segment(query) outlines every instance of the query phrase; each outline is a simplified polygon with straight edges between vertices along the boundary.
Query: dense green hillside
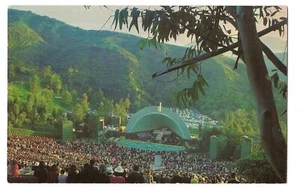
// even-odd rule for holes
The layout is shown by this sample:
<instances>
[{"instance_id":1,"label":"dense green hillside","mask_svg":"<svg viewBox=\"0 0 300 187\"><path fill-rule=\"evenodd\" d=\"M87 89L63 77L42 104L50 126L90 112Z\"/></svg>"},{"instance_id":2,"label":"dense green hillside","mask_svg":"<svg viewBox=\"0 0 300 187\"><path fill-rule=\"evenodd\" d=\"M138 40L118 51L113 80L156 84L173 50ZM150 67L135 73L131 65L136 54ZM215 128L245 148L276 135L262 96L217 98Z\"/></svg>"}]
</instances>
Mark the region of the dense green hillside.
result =
<instances>
[{"instance_id":1,"label":"dense green hillside","mask_svg":"<svg viewBox=\"0 0 300 187\"><path fill-rule=\"evenodd\" d=\"M97 108L97 99L92 99L100 88L106 97L116 102L123 98L130 98L130 112L134 112L146 106L162 101L164 106L177 106L171 99L173 93L193 84L195 76L188 79L184 74L176 78L176 72L153 79L152 74L165 68L161 62L167 54L173 57L178 57L185 53L185 48L171 45L163 45L159 49L145 47L142 51L137 44L142 39L136 36L107 31L89 31L73 27L54 19L43 16L39 16L29 12L9 9L8 14L9 54L9 89L8 98L12 100L19 96L24 103L31 88L29 83L35 74L39 74L42 89L50 89L53 93L53 97L62 96L63 90L74 93L72 103L65 104L54 99L56 108L62 111L74 109L77 103L74 97L79 97L86 92L89 100L90 108ZM254 109L254 102L247 78L244 64L240 64L238 70L233 70L234 60L224 56L220 56L209 60L203 61L201 67L202 73L210 86L205 88L206 95L200 96L199 101L192 106L202 113L221 120L226 112L234 111L240 108L250 110ZM286 104L282 98L276 96L279 102L279 111L283 111ZM46 78L45 71L46 66L51 67L51 80ZM61 83L61 88L54 88L55 76Z\"/></svg>"}]
</instances>

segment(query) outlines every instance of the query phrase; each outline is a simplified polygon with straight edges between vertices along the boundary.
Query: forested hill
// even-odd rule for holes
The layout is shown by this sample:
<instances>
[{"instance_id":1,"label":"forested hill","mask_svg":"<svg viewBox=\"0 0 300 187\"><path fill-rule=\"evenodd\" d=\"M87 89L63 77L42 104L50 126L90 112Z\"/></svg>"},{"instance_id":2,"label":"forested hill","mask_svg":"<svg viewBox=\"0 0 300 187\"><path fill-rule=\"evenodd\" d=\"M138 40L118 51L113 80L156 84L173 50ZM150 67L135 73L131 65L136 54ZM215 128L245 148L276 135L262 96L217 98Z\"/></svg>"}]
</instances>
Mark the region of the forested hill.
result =
<instances>
[{"instance_id":1,"label":"forested hill","mask_svg":"<svg viewBox=\"0 0 300 187\"><path fill-rule=\"evenodd\" d=\"M176 72L152 79L151 74L166 68L161 62L167 54L172 57L179 57L185 52L186 48L169 45L164 45L160 48L155 49L155 47L140 49L137 43L142 39L137 36L108 31L90 31L70 26L60 21L44 16L40 16L28 11L21 11L8 9L8 19L9 59L8 65L9 101L19 97L23 103L28 102L28 97L33 90L32 86L35 79L40 81L40 86L53 92L53 97L60 98L66 90L72 94L73 100L68 103L54 102L55 106L62 110L72 110L76 104L76 99L86 92L91 109L99 104L95 96L100 88L106 97L118 102L121 98L130 100L130 112L135 112L143 107L156 104L161 101L164 106L173 107L177 104L171 101L172 94L181 89L192 85L195 75L188 79L185 73L176 78ZM202 113L217 119L223 119L225 112L235 111L239 108L249 110L254 109L254 101L247 78L244 64L239 64L238 70L233 70L235 61L222 55L209 60L203 61L201 66L202 74L210 86L205 88L205 96L200 96L199 101L192 106ZM285 101L276 96L280 100L279 111L284 111ZM46 71L52 75L47 79Z\"/></svg>"}]
</instances>

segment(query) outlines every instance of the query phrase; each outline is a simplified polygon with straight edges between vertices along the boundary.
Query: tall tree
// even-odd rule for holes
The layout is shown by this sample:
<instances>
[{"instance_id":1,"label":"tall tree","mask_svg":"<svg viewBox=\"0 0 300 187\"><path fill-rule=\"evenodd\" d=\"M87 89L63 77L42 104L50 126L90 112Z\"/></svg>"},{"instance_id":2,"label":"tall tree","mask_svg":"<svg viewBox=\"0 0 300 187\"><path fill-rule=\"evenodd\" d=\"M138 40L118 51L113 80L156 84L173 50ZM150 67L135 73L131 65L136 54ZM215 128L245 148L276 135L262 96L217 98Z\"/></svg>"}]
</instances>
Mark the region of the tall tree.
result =
<instances>
[{"instance_id":1,"label":"tall tree","mask_svg":"<svg viewBox=\"0 0 300 187\"><path fill-rule=\"evenodd\" d=\"M80 104L85 112L87 112L89 108L89 106L88 97L86 93L84 93L81 98L80 103Z\"/></svg>"},{"instance_id":2,"label":"tall tree","mask_svg":"<svg viewBox=\"0 0 300 187\"><path fill-rule=\"evenodd\" d=\"M245 64L246 64L249 81L256 99L257 114L263 147L273 168L280 178L281 180L286 181L287 161L287 146L280 127L277 111L272 91L272 87L262 53L261 43L257 34L254 16L253 15L253 7L237 7L237 23L240 35L244 59Z\"/></svg>"},{"instance_id":3,"label":"tall tree","mask_svg":"<svg viewBox=\"0 0 300 187\"><path fill-rule=\"evenodd\" d=\"M86 113L85 112L83 107L82 107L78 102L72 110L72 113L73 119L72 119L74 123L78 123L82 122L84 118Z\"/></svg>"},{"instance_id":4,"label":"tall tree","mask_svg":"<svg viewBox=\"0 0 300 187\"><path fill-rule=\"evenodd\" d=\"M257 135L257 133L253 127L253 126L257 124L253 124L252 125L253 121L251 121L251 117L252 117L250 112L243 109L239 109L234 112L226 113L225 116L225 128L223 129L226 129L230 131L234 131L239 133L241 137L242 136L244 135L248 136Z\"/></svg>"},{"instance_id":5,"label":"tall tree","mask_svg":"<svg viewBox=\"0 0 300 187\"><path fill-rule=\"evenodd\" d=\"M135 7L131 9L127 7L121 10L115 10L114 20L115 28L122 29L124 25L130 30L134 26L139 33L139 26L150 35L150 37L139 43L142 48L147 45L157 47L161 43L167 42L171 39L177 39L179 35L184 34L188 37L193 38L196 43L195 46L189 47L182 58L177 58L167 57L163 60L169 67L165 70L153 74L153 78L172 71L186 72L188 77L192 72L198 75L192 87L182 90L178 95L177 100L186 103L199 99L198 92L204 94L204 86L208 86L201 72L201 61L231 50L237 57L236 63L234 69L238 68L238 62L240 58L246 65L248 77L256 102L256 110L261 139L266 155L275 172L282 181L286 183L287 165L287 145L280 128L279 124L278 115L272 91L271 78L268 74L263 57L263 52L284 75L287 75L287 68L273 53L267 46L260 41L259 37L264 35L274 30L278 30L280 35L284 32L284 25L288 23L286 16L279 19L273 17L282 9L277 6L258 6L254 7L250 6L189 6L162 6L161 10L153 10L147 9L141 10ZM267 28L258 33L256 27L256 22L262 22ZM232 30L237 31L237 41L232 38ZM274 78L274 83L278 84L278 79ZM286 86L283 92L286 92L287 88ZM139 23L141 20L141 27Z\"/></svg>"},{"instance_id":6,"label":"tall tree","mask_svg":"<svg viewBox=\"0 0 300 187\"><path fill-rule=\"evenodd\" d=\"M62 92L63 93L61 93L64 104L67 105L71 104L73 97L72 99L72 94L68 91L67 87L65 87Z\"/></svg>"},{"instance_id":7,"label":"tall tree","mask_svg":"<svg viewBox=\"0 0 300 187\"><path fill-rule=\"evenodd\" d=\"M36 93L40 88L40 77L39 79L38 75L33 75L30 79L30 90L32 93Z\"/></svg>"},{"instance_id":8,"label":"tall tree","mask_svg":"<svg viewBox=\"0 0 300 187\"><path fill-rule=\"evenodd\" d=\"M60 91L62 87L62 82L60 76L57 74L55 73L51 75L50 81L50 85L52 89L53 89L55 93L59 94Z\"/></svg>"}]
</instances>

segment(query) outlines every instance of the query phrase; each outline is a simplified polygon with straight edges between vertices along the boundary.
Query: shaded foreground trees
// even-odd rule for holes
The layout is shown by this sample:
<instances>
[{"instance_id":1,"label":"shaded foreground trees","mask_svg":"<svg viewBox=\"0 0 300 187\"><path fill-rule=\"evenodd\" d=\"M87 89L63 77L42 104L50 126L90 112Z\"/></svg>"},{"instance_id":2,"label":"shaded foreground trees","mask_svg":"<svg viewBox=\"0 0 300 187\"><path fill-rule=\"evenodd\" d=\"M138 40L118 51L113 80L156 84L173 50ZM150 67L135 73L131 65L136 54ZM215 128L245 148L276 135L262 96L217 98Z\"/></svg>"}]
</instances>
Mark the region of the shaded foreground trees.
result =
<instances>
[{"instance_id":1,"label":"shaded foreground trees","mask_svg":"<svg viewBox=\"0 0 300 187\"><path fill-rule=\"evenodd\" d=\"M287 68L272 52L269 48L260 41L259 37L269 33L270 31L278 30L281 36L284 32L284 25L287 24L287 17L282 17L278 19L274 17L282 9L277 6L254 7L250 6L204 6L200 7L182 6L178 7L172 6L162 6L160 10L152 10L148 9L140 10L135 7L131 9L127 7L121 10L115 10L114 20L115 30L118 26L121 30L124 25L130 30L134 26L138 32L140 27L149 34L149 37L140 42L141 49L147 45L156 47L161 43L167 42L171 39L177 39L179 35L184 34L188 37L191 37L195 42L194 46L188 47L183 57L179 58L166 57L163 62L167 64L168 68L160 72L153 74L153 78L175 70L180 74L186 72L188 77L192 72L198 75L192 87L183 89L176 96L177 101L185 104L190 103L198 99L198 92L205 94L204 87L209 85L205 80L201 72L201 61L223 53L229 51L238 56L234 68L237 69L239 58L246 64L248 77L255 99L257 116L261 139L267 158L276 173L282 182L286 182L287 168L287 145L279 125L278 115L273 95L271 79L277 85L278 81L278 77L274 76L269 76L267 70L263 57L263 51L270 60L271 60L278 70L287 76ZM262 22L266 29L257 33L256 22ZM285 97L287 90L287 86L283 86L281 91ZM236 43L231 35L235 30L237 33Z\"/></svg>"}]
</instances>

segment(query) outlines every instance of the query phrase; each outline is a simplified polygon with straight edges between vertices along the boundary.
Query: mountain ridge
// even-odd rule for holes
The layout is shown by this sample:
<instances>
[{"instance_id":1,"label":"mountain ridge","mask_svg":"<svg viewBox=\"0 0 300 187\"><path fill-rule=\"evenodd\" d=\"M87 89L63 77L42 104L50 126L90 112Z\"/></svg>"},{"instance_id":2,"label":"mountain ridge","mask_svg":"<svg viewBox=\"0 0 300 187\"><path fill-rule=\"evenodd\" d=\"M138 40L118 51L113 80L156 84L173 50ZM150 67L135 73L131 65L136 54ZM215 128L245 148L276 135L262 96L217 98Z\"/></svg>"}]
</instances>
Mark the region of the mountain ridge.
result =
<instances>
[{"instance_id":1,"label":"mountain ridge","mask_svg":"<svg viewBox=\"0 0 300 187\"><path fill-rule=\"evenodd\" d=\"M133 112L143 107L150 105L154 105L158 102L163 102L165 106L175 107L177 105L170 100L173 93L191 85L196 75L194 75L189 79L184 75L177 76L176 71L152 80L151 75L157 71L164 69L166 66L160 63L167 54L173 57L179 57L184 54L186 48L166 44L157 49L145 47L142 51L137 44L142 38L137 36L109 31L90 31L70 26L54 19L43 16L39 16L29 12L8 9L8 18L9 28L15 23L21 22L25 24L35 32L39 34L43 41L30 46L26 46L21 50L9 50L9 57L17 60L16 64L23 62L27 68L31 68L51 66L52 70L60 75L64 84L70 89L74 89L80 93L85 93L90 87L94 91L101 87L105 94L116 101L127 96L131 99ZM195 103L193 107L205 114L211 114L212 117L219 118L224 115L226 111L233 111L239 108L243 108L249 110L254 108L253 100L244 65L240 64L238 70L232 71L235 61L222 55L208 60L201 62L202 73L210 86L205 89L206 95L199 97L199 101ZM16 74L14 78L10 77L9 81L16 81L25 80L26 75ZM71 67L76 73L71 78L68 72Z\"/></svg>"}]
</instances>

